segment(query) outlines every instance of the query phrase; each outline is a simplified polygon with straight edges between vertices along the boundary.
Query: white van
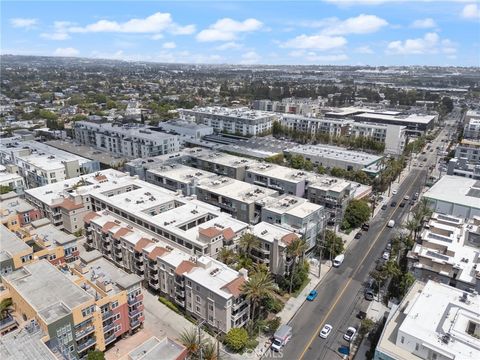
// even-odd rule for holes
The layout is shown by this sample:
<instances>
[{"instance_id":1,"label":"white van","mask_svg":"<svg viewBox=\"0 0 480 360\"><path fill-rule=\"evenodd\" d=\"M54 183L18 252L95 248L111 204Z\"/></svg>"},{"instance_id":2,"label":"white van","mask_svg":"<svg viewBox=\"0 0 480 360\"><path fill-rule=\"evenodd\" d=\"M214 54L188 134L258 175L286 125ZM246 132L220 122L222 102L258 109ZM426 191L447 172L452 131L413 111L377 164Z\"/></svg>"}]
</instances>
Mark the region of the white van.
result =
<instances>
[{"instance_id":1,"label":"white van","mask_svg":"<svg viewBox=\"0 0 480 360\"><path fill-rule=\"evenodd\" d=\"M339 267L343 262L345 257L344 254L342 254L338 255L338 256L334 258L333 263L333 267Z\"/></svg>"},{"instance_id":2,"label":"white van","mask_svg":"<svg viewBox=\"0 0 480 360\"><path fill-rule=\"evenodd\" d=\"M395 221L393 220L389 220L387 226L387 227L392 228L395 226Z\"/></svg>"}]
</instances>

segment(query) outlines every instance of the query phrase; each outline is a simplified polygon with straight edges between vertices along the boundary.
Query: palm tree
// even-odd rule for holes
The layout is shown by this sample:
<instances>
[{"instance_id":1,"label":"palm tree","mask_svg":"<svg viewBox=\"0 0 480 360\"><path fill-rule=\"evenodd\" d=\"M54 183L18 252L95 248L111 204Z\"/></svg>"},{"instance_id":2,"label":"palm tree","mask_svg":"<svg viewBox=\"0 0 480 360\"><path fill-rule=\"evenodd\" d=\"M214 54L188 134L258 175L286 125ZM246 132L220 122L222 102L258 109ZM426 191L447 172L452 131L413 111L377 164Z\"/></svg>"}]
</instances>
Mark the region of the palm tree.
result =
<instances>
[{"instance_id":1,"label":"palm tree","mask_svg":"<svg viewBox=\"0 0 480 360\"><path fill-rule=\"evenodd\" d=\"M217 345L212 342L213 341L207 340L203 346L202 349L202 359L207 360L221 360L221 359L217 351Z\"/></svg>"},{"instance_id":2,"label":"palm tree","mask_svg":"<svg viewBox=\"0 0 480 360\"><path fill-rule=\"evenodd\" d=\"M6 298L0 302L0 320L2 320L6 318L9 314L11 310L12 303L12 299L10 298Z\"/></svg>"},{"instance_id":3,"label":"palm tree","mask_svg":"<svg viewBox=\"0 0 480 360\"><path fill-rule=\"evenodd\" d=\"M260 242L259 240L254 234L250 233L244 233L241 237L239 241L239 246L240 248L245 254L250 255L251 248L255 248L260 246Z\"/></svg>"},{"instance_id":4,"label":"palm tree","mask_svg":"<svg viewBox=\"0 0 480 360\"><path fill-rule=\"evenodd\" d=\"M224 248L221 248L218 254L218 260L222 262L227 265L230 265L234 263L237 259L235 252L231 249L223 247Z\"/></svg>"},{"instance_id":5,"label":"palm tree","mask_svg":"<svg viewBox=\"0 0 480 360\"><path fill-rule=\"evenodd\" d=\"M416 233L420 224L417 218L414 216L413 218L407 221L404 227L405 227L405 229L409 230L409 237L412 237L413 234L417 235L416 234ZM416 237L415 235L414 240Z\"/></svg>"},{"instance_id":6,"label":"palm tree","mask_svg":"<svg viewBox=\"0 0 480 360\"><path fill-rule=\"evenodd\" d=\"M180 335L180 342L185 346L189 356L194 357L200 350L202 346L201 345L202 340L200 339L198 334L195 328L191 328L189 329L185 329Z\"/></svg>"},{"instance_id":7,"label":"palm tree","mask_svg":"<svg viewBox=\"0 0 480 360\"><path fill-rule=\"evenodd\" d=\"M254 272L249 278L243 285L241 290L242 292L250 302L252 306L251 313L251 319L256 319L256 311L258 306L264 298L273 296L275 285L271 278L270 273L260 272Z\"/></svg>"},{"instance_id":8,"label":"palm tree","mask_svg":"<svg viewBox=\"0 0 480 360\"><path fill-rule=\"evenodd\" d=\"M293 258L293 263L292 270L290 273L290 280L289 293L293 292L292 291L293 279L295 271L296 264L298 259L303 256L304 253L307 247L305 240L301 238L297 238L292 241L286 248L287 254Z\"/></svg>"}]
</instances>

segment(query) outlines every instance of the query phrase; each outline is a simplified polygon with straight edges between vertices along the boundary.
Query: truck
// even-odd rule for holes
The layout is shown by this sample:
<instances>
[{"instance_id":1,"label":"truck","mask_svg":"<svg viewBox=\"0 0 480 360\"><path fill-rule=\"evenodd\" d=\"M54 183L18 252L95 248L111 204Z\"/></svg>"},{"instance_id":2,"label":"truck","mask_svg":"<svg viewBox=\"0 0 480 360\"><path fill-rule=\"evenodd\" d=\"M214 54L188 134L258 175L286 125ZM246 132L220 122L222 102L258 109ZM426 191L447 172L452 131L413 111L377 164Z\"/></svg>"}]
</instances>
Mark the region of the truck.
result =
<instances>
[{"instance_id":1,"label":"truck","mask_svg":"<svg viewBox=\"0 0 480 360\"><path fill-rule=\"evenodd\" d=\"M291 338L292 336L292 327L288 325L284 324L279 327L274 334L273 339L271 346L271 349L275 351L280 351L280 349L286 345Z\"/></svg>"}]
</instances>

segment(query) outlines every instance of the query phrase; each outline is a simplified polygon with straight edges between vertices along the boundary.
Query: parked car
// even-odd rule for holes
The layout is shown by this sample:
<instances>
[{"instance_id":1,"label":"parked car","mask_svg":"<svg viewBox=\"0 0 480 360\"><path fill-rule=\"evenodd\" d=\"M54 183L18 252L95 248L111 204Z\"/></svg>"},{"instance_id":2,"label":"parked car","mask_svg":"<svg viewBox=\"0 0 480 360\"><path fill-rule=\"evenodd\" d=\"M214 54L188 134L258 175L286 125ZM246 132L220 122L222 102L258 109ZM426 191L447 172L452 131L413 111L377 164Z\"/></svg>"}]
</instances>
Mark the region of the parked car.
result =
<instances>
[{"instance_id":1,"label":"parked car","mask_svg":"<svg viewBox=\"0 0 480 360\"><path fill-rule=\"evenodd\" d=\"M318 294L317 290L311 290L306 299L309 301L312 301L316 298Z\"/></svg>"},{"instance_id":2,"label":"parked car","mask_svg":"<svg viewBox=\"0 0 480 360\"><path fill-rule=\"evenodd\" d=\"M361 230L368 231L370 226L368 223L364 223L361 228L363 229Z\"/></svg>"},{"instance_id":3,"label":"parked car","mask_svg":"<svg viewBox=\"0 0 480 360\"><path fill-rule=\"evenodd\" d=\"M367 313L363 311L359 311L356 316L358 319L362 320L366 318L367 314Z\"/></svg>"},{"instance_id":4,"label":"parked car","mask_svg":"<svg viewBox=\"0 0 480 360\"><path fill-rule=\"evenodd\" d=\"M391 242L387 243L385 250L385 251L389 251L390 252L392 248L392 244L390 243Z\"/></svg>"},{"instance_id":5,"label":"parked car","mask_svg":"<svg viewBox=\"0 0 480 360\"><path fill-rule=\"evenodd\" d=\"M360 231L358 232L357 232L354 238L356 239L360 239L362 236L362 232Z\"/></svg>"},{"instance_id":6,"label":"parked car","mask_svg":"<svg viewBox=\"0 0 480 360\"><path fill-rule=\"evenodd\" d=\"M388 261L390 258L390 253L387 251L385 251L382 256L382 259L386 261Z\"/></svg>"},{"instance_id":7,"label":"parked car","mask_svg":"<svg viewBox=\"0 0 480 360\"><path fill-rule=\"evenodd\" d=\"M392 207L396 207L397 206L397 202L396 201L392 201L391 206Z\"/></svg>"},{"instance_id":8,"label":"parked car","mask_svg":"<svg viewBox=\"0 0 480 360\"><path fill-rule=\"evenodd\" d=\"M365 289L364 296L365 300L369 301L373 301L375 296L374 293L374 291L372 289L368 288L369 289Z\"/></svg>"},{"instance_id":9,"label":"parked car","mask_svg":"<svg viewBox=\"0 0 480 360\"><path fill-rule=\"evenodd\" d=\"M382 205L381 209L384 210L386 210L388 205L386 205L388 204L384 202Z\"/></svg>"},{"instance_id":10,"label":"parked car","mask_svg":"<svg viewBox=\"0 0 480 360\"><path fill-rule=\"evenodd\" d=\"M408 201L410 199L409 195L405 195L404 200Z\"/></svg>"},{"instance_id":11,"label":"parked car","mask_svg":"<svg viewBox=\"0 0 480 360\"><path fill-rule=\"evenodd\" d=\"M345 340L350 342L354 337L357 331L356 328L352 327L349 327L343 337Z\"/></svg>"},{"instance_id":12,"label":"parked car","mask_svg":"<svg viewBox=\"0 0 480 360\"><path fill-rule=\"evenodd\" d=\"M319 335L320 338L326 339L329 335L331 332L333 328L331 325L327 324L326 323L320 332Z\"/></svg>"},{"instance_id":13,"label":"parked car","mask_svg":"<svg viewBox=\"0 0 480 360\"><path fill-rule=\"evenodd\" d=\"M406 204L405 202L401 202L399 206L399 207L404 208Z\"/></svg>"},{"instance_id":14,"label":"parked car","mask_svg":"<svg viewBox=\"0 0 480 360\"><path fill-rule=\"evenodd\" d=\"M398 191L395 189L392 191L393 196L394 195L396 195Z\"/></svg>"}]
</instances>

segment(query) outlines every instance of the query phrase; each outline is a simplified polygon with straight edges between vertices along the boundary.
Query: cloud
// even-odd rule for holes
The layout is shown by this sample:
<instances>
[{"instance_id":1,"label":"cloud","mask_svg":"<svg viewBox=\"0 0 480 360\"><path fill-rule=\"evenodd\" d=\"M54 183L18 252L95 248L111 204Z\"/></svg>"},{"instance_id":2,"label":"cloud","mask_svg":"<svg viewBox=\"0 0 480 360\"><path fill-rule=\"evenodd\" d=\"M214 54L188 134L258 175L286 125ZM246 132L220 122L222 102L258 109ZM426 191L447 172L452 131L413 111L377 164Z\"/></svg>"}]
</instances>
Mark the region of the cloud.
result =
<instances>
[{"instance_id":1,"label":"cloud","mask_svg":"<svg viewBox=\"0 0 480 360\"><path fill-rule=\"evenodd\" d=\"M437 33L431 32L425 34L423 38L409 39L402 41L394 41L389 43L387 47L386 52L390 54L400 54L404 55L411 54L434 54L436 53L453 54L457 51L455 43L448 39L441 39Z\"/></svg>"},{"instance_id":2,"label":"cloud","mask_svg":"<svg viewBox=\"0 0 480 360\"><path fill-rule=\"evenodd\" d=\"M250 18L243 21L237 21L230 18L224 18L219 20L205 29L199 32L196 37L198 41L202 42L223 41L230 41L235 39L239 33L244 33L256 31L263 27L263 23L253 18Z\"/></svg>"},{"instance_id":3,"label":"cloud","mask_svg":"<svg viewBox=\"0 0 480 360\"><path fill-rule=\"evenodd\" d=\"M462 11L462 17L468 19L479 19L480 17L480 9L477 4L472 3L472 4L466 4Z\"/></svg>"},{"instance_id":4,"label":"cloud","mask_svg":"<svg viewBox=\"0 0 480 360\"><path fill-rule=\"evenodd\" d=\"M54 51L54 55L56 56L67 57L73 57L79 55L79 51L76 49L72 47L67 47L65 48L58 48Z\"/></svg>"},{"instance_id":5,"label":"cloud","mask_svg":"<svg viewBox=\"0 0 480 360\"><path fill-rule=\"evenodd\" d=\"M38 21L37 19L31 18L11 18L10 21L11 26L15 28L22 28L29 29L37 25Z\"/></svg>"},{"instance_id":6,"label":"cloud","mask_svg":"<svg viewBox=\"0 0 480 360\"><path fill-rule=\"evenodd\" d=\"M354 52L362 54L372 54L375 52L368 46L361 46L354 49Z\"/></svg>"},{"instance_id":7,"label":"cloud","mask_svg":"<svg viewBox=\"0 0 480 360\"><path fill-rule=\"evenodd\" d=\"M362 34L372 33L379 30L383 27L389 24L387 21L381 18L373 15L362 14L356 17L352 17L342 21L337 21L323 29L322 33L328 35Z\"/></svg>"},{"instance_id":8,"label":"cloud","mask_svg":"<svg viewBox=\"0 0 480 360\"><path fill-rule=\"evenodd\" d=\"M217 50L223 51L225 50L238 49L242 48L243 45L239 43L235 42L229 42L225 43L214 48Z\"/></svg>"},{"instance_id":9,"label":"cloud","mask_svg":"<svg viewBox=\"0 0 480 360\"><path fill-rule=\"evenodd\" d=\"M41 37L47 39L52 40L56 40L58 41L70 39L70 35L68 33L68 28L75 25L76 24L68 21L55 21L53 25L52 30L51 32L45 32L40 34Z\"/></svg>"},{"instance_id":10,"label":"cloud","mask_svg":"<svg viewBox=\"0 0 480 360\"><path fill-rule=\"evenodd\" d=\"M342 62L348 60L348 56L342 53L336 54L319 54L313 51L296 50L289 53L289 56L294 57L303 58L301 59L310 63L333 63Z\"/></svg>"},{"instance_id":11,"label":"cloud","mask_svg":"<svg viewBox=\"0 0 480 360\"><path fill-rule=\"evenodd\" d=\"M241 60L240 63L243 64L255 64L260 62L261 58L255 51L250 51L246 53L245 53L241 56Z\"/></svg>"},{"instance_id":12,"label":"cloud","mask_svg":"<svg viewBox=\"0 0 480 360\"><path fill-rule=\"evenodd\" d=\"M159 40L164 38L164 35L162 34L155 34L150 37L153 40Z\"/></svg>"},{"instance_id":13,"label":"cloud","mask_svg":"<svg viewBox=\"0 0 480 360\"><path fill-rule=\"evenodd\" d=\"M68 33L63 32L55 32L53 33L42 33L39 35L43 38L51 40L56 40L58 41L70 39L70 37Z\"/></svg>"},{"instance_id":14,"label":"cloud","mask_svg":"<svg viewBox=\"0 0 480 360\"><path fill-rule=\"evenodd\" d=\"M164 43L162 47L165 49L171 49L176 48L176 46L175 42L168 42Z\"/></svg>"},{"instance_id":15,"label":"cloud","mask_svg":"<svg viewBox=\"0 0 480 360\"><path fill-rule=\"evenodd\" d=\"M176 35L185 35L195 33L195 25L190 25L182 26L175 23L172 18L170 13L165 13L157 12L145 18L134 18L124 22L120 22L108 20L100 20L82 27L80 26L73 26L68 28L67 31L71 33L92 33L107 32L130 33L160 33L167 31Z\"/></svg>"},{"instance_id":16,"label":"cloud","mask_svg":"<svg viewBox=\"0 0 480 360\"><path fill-rule=\"evenodd\" d=\"M437 26L436 22L431 18L426 18L424 19L418 19L413 22L410 26L413 28L425 29L428 28L433 28Z\"/></svg>"},{"instance_id":17,"label":"cloud","mask_svg":"<svg viewBox=\"0 0 480 360\"><path fill-rule=\"evenodd\" d=\"M317 35L309 35L302 34L281 44L281 47L287 48L302 49L306 49L327 50L341 47L347 44L347 40L343 37L339 36Z\"/></svg>"}]
</instances>

